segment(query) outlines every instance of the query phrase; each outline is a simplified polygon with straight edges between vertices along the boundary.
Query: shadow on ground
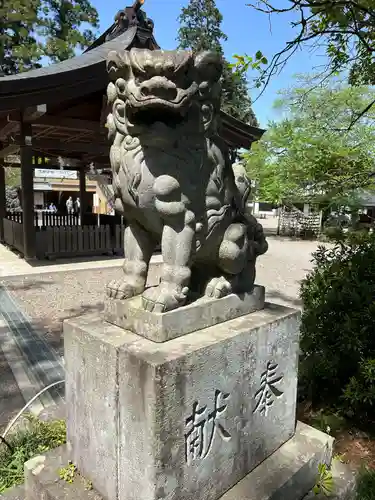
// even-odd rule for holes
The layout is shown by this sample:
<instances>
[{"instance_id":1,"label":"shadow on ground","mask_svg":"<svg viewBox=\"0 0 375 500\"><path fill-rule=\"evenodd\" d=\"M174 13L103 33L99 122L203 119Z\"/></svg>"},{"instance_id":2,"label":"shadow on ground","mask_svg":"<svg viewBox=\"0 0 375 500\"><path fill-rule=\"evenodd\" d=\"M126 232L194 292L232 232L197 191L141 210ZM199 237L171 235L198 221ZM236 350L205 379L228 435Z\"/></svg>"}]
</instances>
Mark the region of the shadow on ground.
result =
<instances>
[{"instance_id":1,"label":"shadow on ground","mask_svg":"<svg viewBox=\"0 0 375 500\"><path fill-rule=\"evenodd\" d=\"M0 377L1 381L0 396L0 432L2 432L13 416L22 408L25 403L16 381L3 353L3 352L0 346Z\"/></svg>"},{"instance_id":2,"label":"shadow on ground","mask_svg":"<svg viewBox=\"0 0 375 500\"><path fill-rule=\"evenodd\" d=\"M72 257L53 259L40 260L36 259L27 261L27 264L32 268L59 266L63 265L80 263L93 262L104 262L110 260L119 260L119 264L124 257L119 255L103 255L101 256L96 256L76 257L72 258ZM20 256L20 260L24 260L22 256Z\"/></svg>"},{"instance_id":3,"label":"shadow on ground","mask_svg":"<svg viewBox=\"0 0 375 500\"><path fill-rule=\"evenodd\" d=\"M272 290L266 289L266 300L269 302L273 302L292 307L300 309L302 308L302 300L300 299L279 291L277 290Z\"/></svg>"},{"instance_id":4,"label":"shadow on ground","mask_svg":"<svg viewBox=\"0 0 375 500\"><path fill-rule=\"evenodd\" d=\"M9 292L14 291L25 290L23 291L31 290L42 289L46 286L55 284L49 280L43 279L37 279L33 278L33 279L29 281L17 282L10 282L8 277L6 284L5 281L0 279L0 284L5 284Z\"/></svg>"}]
</instances>

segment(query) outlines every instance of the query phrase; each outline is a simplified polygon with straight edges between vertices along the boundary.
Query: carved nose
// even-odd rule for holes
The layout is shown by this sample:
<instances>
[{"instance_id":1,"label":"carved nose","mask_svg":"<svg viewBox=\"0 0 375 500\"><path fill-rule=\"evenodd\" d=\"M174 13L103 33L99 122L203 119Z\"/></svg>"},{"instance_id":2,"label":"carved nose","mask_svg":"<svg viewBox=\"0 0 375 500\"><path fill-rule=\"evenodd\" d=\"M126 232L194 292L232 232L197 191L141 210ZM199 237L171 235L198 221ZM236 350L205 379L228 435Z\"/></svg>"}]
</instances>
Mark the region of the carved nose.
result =
<instances>
[{"instance_id":1,"label":"carved nose","mask_svg":"<svg viewBox=\"0 0 375 500\"><path fill-rule=\"evenodd\" d=\"M155 76L150 79L143 82L140 86L140 91L143 96L151 96L162 99L167 100L174 100L177 95L177 89L176 85L165 77Z\"/></svg>"}]
</instances>

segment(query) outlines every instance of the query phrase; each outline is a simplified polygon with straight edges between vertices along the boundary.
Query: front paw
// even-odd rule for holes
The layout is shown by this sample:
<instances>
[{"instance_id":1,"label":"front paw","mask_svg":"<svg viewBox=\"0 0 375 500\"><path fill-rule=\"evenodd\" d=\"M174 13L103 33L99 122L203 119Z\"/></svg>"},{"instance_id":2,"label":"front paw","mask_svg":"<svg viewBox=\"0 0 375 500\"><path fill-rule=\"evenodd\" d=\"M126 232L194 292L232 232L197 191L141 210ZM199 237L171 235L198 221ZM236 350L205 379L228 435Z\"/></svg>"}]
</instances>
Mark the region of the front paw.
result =
<instances>
[{"instance_id":1,"label":"front paw","mask_svg":"<svg viewBox=\"0 0 375 500\"><path fill-rule=\"evenodd\" d=\"M169 283L162 282L158 286L147 289L142 296L142 306L146 311L162 313L175 309L182 306L186 303L189 289L186 287L182 288L173 283Z\"/></svg>"},{"instance_id":2,"label":"front paw","mask_svg":"<svg viewBox=\"0 0 375 500\"><path fill-rule=\"evenodd\" d=\"M131 280L127 279L123 279L121 280L114 280L107 284L106 288L107 296L114 299L118 299L122 300L130 298L140 294L144 291L144 287L131 282Z\"/></svg>"},{"instance_id":3,"label":"front paw","mask_svg":"<svg viewBox=\"0 0 375 500\"><path fill-rule=\"evenodd\" d=\"M211 279L208 283L206 287L205 294L207 297L214 298L221 298L226 296L232 293L232 283L223 276L217 277Z\"/></svg>"}]
</instances>

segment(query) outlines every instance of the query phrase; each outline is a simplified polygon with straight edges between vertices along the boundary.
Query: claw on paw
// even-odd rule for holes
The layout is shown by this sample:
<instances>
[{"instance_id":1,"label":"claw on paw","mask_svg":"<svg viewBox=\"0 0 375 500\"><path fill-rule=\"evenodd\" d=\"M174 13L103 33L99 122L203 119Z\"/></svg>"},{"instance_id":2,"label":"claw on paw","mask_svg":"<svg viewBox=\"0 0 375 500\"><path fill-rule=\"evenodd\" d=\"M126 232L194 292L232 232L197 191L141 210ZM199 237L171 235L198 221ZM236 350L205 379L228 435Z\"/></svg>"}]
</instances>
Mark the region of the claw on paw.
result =
<instances>
[{"instance_id":1,"label":"claw on paw","mask_svg":"<svg viewBox=\"0 0 375 500\"><path fill-rule=\"evenodd\" d=\"M206 287L205 295L211 298L221 298L226 296L232 293L232 286L230 282L226 278L222 276L223 277L216 277L211 279L208 283Z\"/></svg>"},{"instance_id":2,"label":"claw on paw","mask_svg":"<svg viewBox=\"0 0 375 500\"><path fill-rule=\"evenodd\" d=\"M122 300L130 298L140 294L144 288L137 287L128 281L126 280L114 280L108 283L106 288L107 296L114 299L118 299Z\"/></svg>"},{"instance_id":3,"label":"claw on paw","mask_svg":"<svg viewBox=\"0 0 375 500\"><path fill-rule=\"evenodd\" d=\"M187 286L181 290L174 284L165 283L161 282L158 286L150 288L143 293L142 298L142 306L147 311L160 313L169 311L175 309L184 305L187 300L188 290Z\"/></svg>"}]
</instances>

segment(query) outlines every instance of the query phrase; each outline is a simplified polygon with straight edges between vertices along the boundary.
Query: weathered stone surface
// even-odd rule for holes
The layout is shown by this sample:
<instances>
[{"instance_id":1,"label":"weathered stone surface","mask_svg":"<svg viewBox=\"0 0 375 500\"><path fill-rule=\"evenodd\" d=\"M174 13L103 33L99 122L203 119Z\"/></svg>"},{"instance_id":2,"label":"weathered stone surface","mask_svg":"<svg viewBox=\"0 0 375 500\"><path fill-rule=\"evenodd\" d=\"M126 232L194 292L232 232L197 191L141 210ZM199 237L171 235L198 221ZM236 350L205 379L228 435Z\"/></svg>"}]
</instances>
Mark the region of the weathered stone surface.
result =
<instances>
[{"instance_id":1,"label":"weathered stone surface","mask_svg":"<svg viewBox=\"0 0 375 500\"><path fill-rule=\"evenodd\" d=\"M68 320L64 325L67 373L68 439L73 448L71 458L105 498L124 500L143 499L194 500L216 500L292 436L295 430L299 313L285 307L266 304L266 309L162 343L156 343L104 322L98 317L84 317Z\"/></svg>"},{"instance_id":2,"label":"weathered stone surface","mask_svg":"<svg viewBox=\"0 0 375 500\"><path fill-rule=\"evenodd\" d=\"M227 145L219 138L220 118L220 80L223 68L222 55L216 52L204 52L197 54L187 51L140 50L134 49L109 52L107 62L110 82L107 89L108 102L112 108L107 120L108 135L112 143L110 153L116 210L125 214L128 222L124 237L125 254L124 275L108 284L107 292L110 297L123 300L142 294L141 306L147 311L166 312L186 305L192 299L192 293L217 298L234 293L251 292L254 283L256 258L268 249L262 227L253 216L246 214L246 205L251 185L242 166L232 169ZM157 286L145 289L150 257L160 240L164 264L160 282Z\"/></svg>"},{"instance_id":3,"label":"weathered stone surface","mask_svg":"<svg viewBox=\"0 0 375 500\"><path fill-rule=\"evenodd\" d=\"M2 494L0 494L0 500L25 500L25 490L24 486L20 486L11 489L6 492Z\"/></svg>"},{"instance_id":4,"label":"weathered stone surface","mask_svg":"<svg viewBox=\"0 0 375 500\"><path fill-rule=\"evenodd\" d=\"M219 500L300 500L316 481L318 462L330 463L333 438L298 421L295 435L237 484L223 495ZM70 455L64 446L26 464L27 500L104 500L94 491L86 491L85 482L78 474L72 486L58 479L58 471L67 465ZM132 497L132 500L150 500L155 497L144 496L140 494ZM162 496L161 491L158 500L169 500L173 496Z\"/></svg>"},{"instance_id":5,"label":"weathered stone surface","mask_svg":"<svg viewBox=\"0 0 375 500\"><path fill-rule=\"evenodd\" d=\"M72 453L70 459L77 465L84 475L91 478L102 495L110 500L117 498L118 436L118 394L119 348L130 341L129 337L136 337L121 329L112 327L106 323L96 321L92 322L86 321L83 317L75 320L64 322L64 334L66 377L67 429L69 443L72 447Z\"/></svg>"},{"instance_id":6,"label":"weathered stone surface","mask_svg":"<svg viewBox=\"0 0 375 500\"><path fill-rule=\"evenodd\" d=\"M314 486L318 472L318 463L325 463L330 466L332 455L333 438L328 435L298 421L295 436L284 444L254 470L219 499L222 500L301 500L307 491Z\"/></svg>"},{"instance_id":7,"label":"weathered stone surface","mask_svg":"<svg viewBox=\"0 0 375 500\"><path fill-rule=\"evenodd\" d=\"M199 330L263 309L265 301L265 289L261 286L255 286L253 292L239 295L232 294L219 299L204 297L186 306L164 313L150 312L143 309L141 295L127 300L106 299L105 310L104 316L105 320L115 325L129 330L155 342L163 342Z\"/></svg>"}]
</instances>

